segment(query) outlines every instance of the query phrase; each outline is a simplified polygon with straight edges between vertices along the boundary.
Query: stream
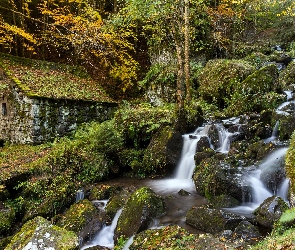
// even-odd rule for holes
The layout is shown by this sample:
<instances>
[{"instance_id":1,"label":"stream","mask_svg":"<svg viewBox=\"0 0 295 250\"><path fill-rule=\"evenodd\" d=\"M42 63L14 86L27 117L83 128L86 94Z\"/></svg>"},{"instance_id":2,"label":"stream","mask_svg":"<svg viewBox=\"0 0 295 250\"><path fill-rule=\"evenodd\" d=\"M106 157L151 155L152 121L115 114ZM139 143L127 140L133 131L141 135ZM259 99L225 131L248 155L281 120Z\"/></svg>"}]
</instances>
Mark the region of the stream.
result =
<instances>
[{"instance_id":1,"label":"stream","mask_svg":"<svg viewBox=\"0 0 295 250\"><path fill-rule=\"evenodd\" d=\"M208 202L196 192L192 177L195 166L194 157L199 140L203 137L208 137L208 132L211 126L210 124L206 124L196 129L193 133L183 135L183 145L181 157L175 172L171 178L163 179L150 179L144 180L128 179L124 178L111 181L107 183L118 183L126 185L133 185L138 188L144 186L150 187L154 192L163 197L170 197L170 199L166 199L166 205L167 209L166 214L154 220L149 228L155 228L172 224L176 224L184 228L191 233L202 233L201 231L191 227L185 223L185 216L188 210L193 206L200 207ZM265 186L260 178L262 173L278 166L283 162L288 147L282 147L277 149L270 154L257 166L250 166L246 168L242 177L251 188L251 192L247 200L243 200L242 204L233 208L224 208L224 210L243 215L248 216L267 198L274 195L280 196L288 203L287 196L289 185L289 180L285 178L280 185L275 187L271 190ZM121 212L119 210L111 225L105 227L100 231L92 242L82 247L82 249L86 249L92 246L98 245L114 248L113 236L117 221ZM226 155L229 151L231 138L234 134L227 131L223 124L231 124L238 125L239 118L234 118L225 120L218 124L214 124L218 130L219 142L219 147L214 150ZM278 132L278 122L273 129L272 135L263 142L267 143L272 142L277 140ZM290 92L286 92L287 98L287 102L278 107L277 112L285 112L280 110L291 102ZM182 189L190 193L188 196L182 196L177 193ZM128 247L132 242L132 238L130 238L124 249L128 249ZM213 145L209 146L214 149Z\"/></svg>"}]
</instances>

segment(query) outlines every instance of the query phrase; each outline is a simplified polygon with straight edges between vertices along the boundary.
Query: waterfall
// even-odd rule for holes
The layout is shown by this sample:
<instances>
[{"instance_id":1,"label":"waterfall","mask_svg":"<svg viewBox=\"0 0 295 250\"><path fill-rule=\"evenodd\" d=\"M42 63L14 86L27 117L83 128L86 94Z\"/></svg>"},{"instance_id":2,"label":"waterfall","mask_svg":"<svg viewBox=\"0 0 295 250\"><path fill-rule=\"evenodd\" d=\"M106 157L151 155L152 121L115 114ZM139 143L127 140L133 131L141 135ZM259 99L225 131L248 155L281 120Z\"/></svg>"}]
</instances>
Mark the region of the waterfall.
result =
<instances>
[{"instance_id":1,"label":"waterfall","mask_svg":"<svg viewBox=\"0 0 295 250\"><path fill-rule=\"evenodd\" d=\"M190 139L190 135L185 135L183 136L184 142L181 158L175 175L175 179L184 179L188 180L192 178L192 175L195 167L194 156L196 152L197 143L198 143L201 137L196 135L194 135L194 139ZM201 134L203 131L202 129Z\"/></svg>"},{"instance_id":2,"label":"waterfall","mask_svg":"<svg viewBox=\"0 0 295 250\"><path fill-rule=\"evenodd\" d=\"M77 202L84 199L84 191L81 189L79 189L76 193L76 202Z\"/></svg>"},{"instance_id":3,"label":"waterfall","mask_svg":"<svg viewBox=\"0 0 295 250\"><path fill-rule=\"evenodd\" d=\"M88 244L82 247L81 250L82 250L95 246L102 246L110 248L113 248L114 246L114 241L113 236L114 238L114 232L117 225L117 223L122 211L122 209L118 210L111 224L111 225L103 227L98 233L92 241Z\"/></svg>"},{"instance_id":4,"label":"waterfall","mask_svg":"<svg viewBox=\"0 0 295 250\"><path fill-rule=\"evenodd\" d=\"M264 143L268 143L275 140L276 138L277 140L278 134L279 121L277 121L273 129L271 137L268 138L264 140Z\"/></svg>"},{"instance_id":5,"label":"waterfall","mask_svg":"<svg viewBox=\"0 0 295 250\"><path fill-rule=\"evenodd\" d=\"M261 180L261 173L266 170L271 171L275 171L278 166L280 167L283 160L287 151L287 148L281 148L274 151L265 158L255 171L253 170L246 173L245 178L251 188L251 195L250 193L251 200L244 203L240 206L233 208L226 208L226 210L237 213L245 215L249 215L266 199L271 196L275 195L279 196L287 202L288 202L287 195L288 194L289 180L285 179L277 189L273 191L269 190Z\"/></svg>"}]
</instances>

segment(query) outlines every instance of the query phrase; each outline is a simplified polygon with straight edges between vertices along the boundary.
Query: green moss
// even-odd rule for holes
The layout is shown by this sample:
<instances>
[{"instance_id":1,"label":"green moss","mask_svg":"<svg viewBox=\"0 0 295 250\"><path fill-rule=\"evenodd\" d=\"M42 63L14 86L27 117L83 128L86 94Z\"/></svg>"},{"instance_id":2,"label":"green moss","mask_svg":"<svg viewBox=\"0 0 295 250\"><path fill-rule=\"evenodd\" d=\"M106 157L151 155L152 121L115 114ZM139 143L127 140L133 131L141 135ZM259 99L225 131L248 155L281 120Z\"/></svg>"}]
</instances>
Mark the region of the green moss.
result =
<instances>
[{"instance_id":1,"label":"green moss","mask_svg":"<svg viewBox=\"0 0 295 250\"><path fill-rule=\"evenodd\" d=\"M123 236L130 237L136 233L146 229L149 225L152 219L161 214L165 211L165 206L163 198L157 196L150 188L144 187L134 192L128 200L118 221L116 229L116 233L117 237Z\"/></svg>"},{"instance_id":2,"label":"green moss","mask_svg":"<svg viewBox=\"0 0 295 250\"><path fill-rule=\"evenodd\" d=\"M4 249L9 250L18 249L22 249L31 241L37 236L37 240L42 238L42 243L47 247L53 247L57 250L78 250L78 240L77 236L73 232L62 229L56 226L52 226L48 221L41 217L37 217L32 220L25 223L19 232L12 238L11 243ZM53 238L55 240L49 240Z\"/></svg>"},{"instance_id":3,"label":"green moss","mask_svg":"<svg viewBox=\"0 0 295 250\"><path fill-rule=\"evenodd\" d=\"M70 99L87 100L101 102L115 103L112 99L108 97L98 84L93 80L89 76L82 68L75 67L42 61L26 59L27 58L20 58L5 54L1 54L0 67L2 67L10 79L25 93L30 97L43 97L61 99Z\"/></svg>"},{"instance_id":4,"label":"green moss","mask_svg":"<svg viewBox=\"0 0 295 250\"><path fill-rule=\"evenodd\" d=\"M10 208L11 209L4 209L0 210L0 235L5 235L9 234L14 226L15 219L15 212L14 210Z\"/></svg>"},{"instance_id":5,"label":"green moss","mask_svg":"<svg viewBox=\"0 0 295 250\"><path fill-rule=\"evenodd\" d=\"M236 60L232 60L216 59L208 62L202 71L198 78L200 85L198 91L202 98L210 103L215 103L222 109L226 104L227 100L230 100L231 95L235 92L236 86L254 71L254 67L250 63L246 61Z\"/></svg>"},{"instance_id":6,"label":"green moss","mask_svg":"<svg viewBox=\"0 0 295 250\"><path fill-rule=\"evenodd\" d=\"M84 199L72 205L69 210L67 210L65 214L62 217L56 224L58 226L74 232L79 233L91 219L92 218L97 215L97 210L93 204L93 203L86 199Z\"/></svg>"},{"instance_id":7,"label":"green moss","mask_svg":"<svg viewBox=\"0 0 295 250\"><path fill-rule=\"evenodd\" d=\"M290 183L290 192L293 194L295 194L295 181L294 183L295 177L295 139L295 132L293 132L290 143L290 145L287 151L285 159L285 166L287 177L290 178L291 182Z\"/></svg>"}]
</instances>

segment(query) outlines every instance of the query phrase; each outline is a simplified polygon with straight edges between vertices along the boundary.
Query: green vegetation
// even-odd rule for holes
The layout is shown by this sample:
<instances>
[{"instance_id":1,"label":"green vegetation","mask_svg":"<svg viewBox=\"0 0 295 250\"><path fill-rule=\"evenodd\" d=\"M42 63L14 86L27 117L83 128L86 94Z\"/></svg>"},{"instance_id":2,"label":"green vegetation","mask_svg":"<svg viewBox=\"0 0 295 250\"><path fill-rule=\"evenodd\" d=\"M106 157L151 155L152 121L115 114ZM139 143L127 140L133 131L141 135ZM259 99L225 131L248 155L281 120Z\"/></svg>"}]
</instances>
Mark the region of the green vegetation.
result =
<instances>
[{"instance_id":1,"label":"green vegetation","mask_svg":"<svg viewBox=\"0 0 295 250\"><path fill-rule=\"evenodd\" d=\"M5 54L1 54L0 66L4 69L5 73L15 82L18 87L31 97L43 97L61 99L75 99L89 101L106 102L115 103L112 99L108 97L99 85L99 84L92 79L83 68L71 66L55 63L16 57Z\"/></svg>"}]
</instances>

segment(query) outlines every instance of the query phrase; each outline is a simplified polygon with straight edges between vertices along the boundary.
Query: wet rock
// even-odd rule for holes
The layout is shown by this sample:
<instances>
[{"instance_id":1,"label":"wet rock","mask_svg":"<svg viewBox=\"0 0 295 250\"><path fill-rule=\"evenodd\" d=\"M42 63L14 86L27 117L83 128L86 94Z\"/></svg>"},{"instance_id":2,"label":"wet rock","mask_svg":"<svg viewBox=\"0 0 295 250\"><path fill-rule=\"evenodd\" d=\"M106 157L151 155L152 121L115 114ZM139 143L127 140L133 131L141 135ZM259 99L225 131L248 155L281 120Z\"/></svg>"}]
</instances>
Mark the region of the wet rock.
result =
<instances>
[{"instance_id":1,"label":"wet rock","mask_svg":"<svg viewBox=\"0 0 295 250\"><path fill-rule=\"evenodd\" d=\"M208 130L208 136L212 145L213 145L215 149L219 148L220 147L219 136L219 132L217 127L214 124L210 126Z\"/></svg>"},{"instance_id":2,"label":"wet rock","mask_svg":"<svg viewBox=\"0 0 295 250\"><path fill-rule=\"evenodd\" d=\"M193 180L195 184L196 189L199 194L208 198L213 196L226 195L230 196L242 202L242 197L245 197L247 199L250 192L248 185L242 178L243 173L241 168L236 167L232 167L231 165L223 163L221 159L215 158L208 158L203 160L196 168L193 175Z\"/></svg>"},{"instance_id":3,"label":"wet rock","mask_svg":"<svg viewBox=\"0 0 295 250\"><path fill-rule=\"evenodd\" d=\"M93 239L97 232L102 228L105 223L106 219L106 215L105 211L101 210L99 211L93 203L86 199L84 199L72 205L69 210L66 211L56 223L56 225L67 230L75 232L83 242Z\"/></svg>"},{"instance_id":4,"label":"wet rock","mask_svg":"<svg viewBox=\"0 0 295 250\"><path fill-rule=\"evenodd\" d=\"M243 241L252 242L257 242L261 235L257 227L247 221L241 221L237 227L235 228L233 236L234 239L242 239Z\"/></svg>"},{"instance_id":5,"label":"wet rock","mask_svg":"<svg viewBox=\"0 0 295 250\"><path fill-rule=\"evenodd\" d=\"M168 172L168 173L175 169L181 154L182 146L183 141L182 134L169 126L168 126L161 129L153 136L151 141L148 147L145 151L141 166L140 167L139 172L150 174L161 173L163 174Z\"/></svg>"},{"instance_id":6,"label":"wet rock","mask_svg":"<svg viewBox=\"0 0 295 250\"><path fill-rule=\"evenodd\" d=\"M276 159L271 163L269 164L273 164L272 163L274 164L266 168L261 171L260 179L268 189L272 191L272 193L276 193L278 189L279 189L286 177L286 172L284 167L285 165L285 157L282 157L280 160Z\"/></svg>"},{"instance_id":7,"label":"wet rock","mask_svg":"<svg viewBox=\"0 0 295 250\"><path fill-rule=\"evenodd\" d=\"M283 212L287 210L288 206L286 202L281 198L276 196L273 196L266 199L253 213L255 215L255 219L258 223L259 224L267 228L273 228L274 223L279 219Z\"/></svg>"},{"instance_id":8,"label":"wet rock","mask_svg":"<svg viewBox=\"0 0 295 250\"><path fill-rule=\"evenodd\" d=\"M222 241L229 241L233 239L233 231L231 230L224 230L221 234L219 238L221 242Z\"/></svg>"},{"instance_id":9,"label":"wet rock","mask_svg":"<svg viewBox=\"0 0 295 250\"><path fill-rule=\"evenodd\" d=\"M57 226L53 226L50 222L45 219L41 217L37 217L25 223L21 229L12 239L10 244L5 248L6 250L25 249L41 249L64 250L79 250L79 243L78 238L74 232L68 231Z\"/></svg>"},{"instance_id":10,"label":"wet rock","mask_svg":"<svg viewBox=\"0 0 295 250\"><path fill-rule=\"evenodd\" d=\"M178 193L179 195L186 196L190 195L190 192L187 191L183 189L181 189Z\"/></svg>"},{"instance_id":11,"label":"wet rock","mask_svg":"<svg viewBox=\"0 0 295 250\"><path fill-rule=\"evenodd\" d=\"M210 197L209 204L210 208L216 208L214 209L223 208L227 208L237 206L239 203L240 202L236 199L232 197L225 194L224 195L214 196L211 199Z\"/></svg>"},{"instance_id":12,"label":"wet rock","mask_svg":"<svg viewBox=\"0 0 295 250\"><path fill-rule=\"evenodd\" d=\"M242 221L246 219L244 216L237 215L230 213L217 209L212 209L205 206L203 207L197 207L199 208L194 207L189 210L186 215L186 223L196 228L204 231L210 233L216 233L220 232L224 230L234 230L235 227Z\"/></svg>"},{"instance_id":13,"label":"wet rock","mask_svg":"<svg viewBox=\"0 0 295 250\"><path fill-rule=\"evenodd\" d=\"M106 212L108 217L111 219L109 222L110 223L111 221L114 217L119 209L123 208L123 207L129 198L136 190L137 189L133 186L129 186L131 187L122 187L121 190L118 190L114 192L109 200L105 209Z\"/></svg>"},{"instance_id":14,"label":"wet rock","mask_svg":"<svg viewBox=\"0 0 295 250\"><path fill-rule=\"evenodd\" d=\"M194 157L195 164L198 165L202 162L201 161L207 158L208 158L212 157L215 153L216 152L212 149L208 149L202 152L197 152Z\"/></svg>"},{"instance_id":15,"label":"wet rock","mask_svg":"<svg viewBox=\"0 0 295 250\"><path fill-rule=\"evenodd\" d=\"M125 205L123 210L119 218L115 231L115 239L117 239L121 236L130 237L135 234L147 229L151 222L153 218L162 214L165 212L165 206L164 199L156 194L149 188L143 187L134 192L130 197Z\"/></svg>"},{"instance_id":16,"label":"wet rock","mask_svg":"<svg viewBox=\"0 0 295 250\"><path fill-rule=\"evenodd\" d=\"M196 152L202 152L210 148L210 144L209 139L207 136L202 136L197 143Z\"/></svg>"}]
</instances>

